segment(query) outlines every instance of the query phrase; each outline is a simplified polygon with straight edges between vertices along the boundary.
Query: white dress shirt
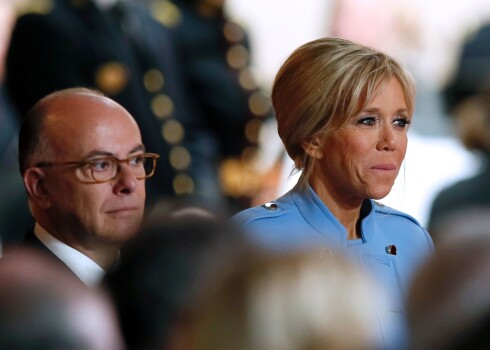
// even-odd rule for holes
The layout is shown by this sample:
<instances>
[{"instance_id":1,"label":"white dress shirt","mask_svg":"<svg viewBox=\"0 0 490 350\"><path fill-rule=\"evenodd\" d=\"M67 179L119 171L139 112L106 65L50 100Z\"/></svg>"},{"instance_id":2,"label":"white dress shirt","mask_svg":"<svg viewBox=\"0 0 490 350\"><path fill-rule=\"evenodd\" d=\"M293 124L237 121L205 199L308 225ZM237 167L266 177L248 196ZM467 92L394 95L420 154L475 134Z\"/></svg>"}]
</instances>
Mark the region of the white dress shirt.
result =
<instances>
[{"instance_id":1,"label":"white dress shirt","mask_svg":"<svg viewBox=\"0 0 490 350\"><path fill-rule=\"evenodd\" d=\"M97 287L100 283L105 273L104 269L91 259L82 253L60 241L47 232L42 226L36 223L34 229L34 234L42 243L71 269L86 286L91 287Z\"/></svg>"}]
</instances>

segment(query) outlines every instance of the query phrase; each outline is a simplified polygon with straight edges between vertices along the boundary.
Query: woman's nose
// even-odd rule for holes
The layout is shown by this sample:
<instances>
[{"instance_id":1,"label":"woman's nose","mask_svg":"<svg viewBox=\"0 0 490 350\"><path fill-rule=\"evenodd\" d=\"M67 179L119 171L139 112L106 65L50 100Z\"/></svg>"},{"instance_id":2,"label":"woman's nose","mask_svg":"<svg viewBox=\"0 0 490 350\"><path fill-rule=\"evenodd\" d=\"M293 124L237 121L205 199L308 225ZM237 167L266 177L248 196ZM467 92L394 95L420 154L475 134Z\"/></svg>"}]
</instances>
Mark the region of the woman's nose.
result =
<instances>
[{"instance_id":1,"label":"woman's nose","mask_svg":"<svg viewBox=\"0 0 490 350\"><path fill-rule=\"evenodd\" d=\"M381 127L378 141L377 148L379 150L392 150L396 149L397 141L396 133L391 124L386 124Z\"/></svg>"}]
</instances>

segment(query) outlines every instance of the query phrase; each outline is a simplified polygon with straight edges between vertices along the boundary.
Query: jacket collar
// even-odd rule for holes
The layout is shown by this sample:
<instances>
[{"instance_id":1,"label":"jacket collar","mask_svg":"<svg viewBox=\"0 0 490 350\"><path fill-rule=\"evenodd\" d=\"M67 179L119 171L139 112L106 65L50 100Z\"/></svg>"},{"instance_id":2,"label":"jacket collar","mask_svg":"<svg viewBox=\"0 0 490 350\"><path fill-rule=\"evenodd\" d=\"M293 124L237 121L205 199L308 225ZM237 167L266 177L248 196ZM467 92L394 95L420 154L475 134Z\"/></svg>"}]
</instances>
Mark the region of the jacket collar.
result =
<instances>
[{"instance_id":1,"label":"jacket collar","mask_svg":"<svg viewBox=\"0 0 490 350\"><path fill-rule=\"evenodd\" d=\"M345 228L309 185L305 190L301 190L297 184L291 192L291 198L306 221L317 231L332 240L332 229L339 233L335 237L337 244L343 245L347 245L347 232ZM361 212L362 217L361 228L362 242L365 243L372 239L375 233L376 225L374 218L374 201L367 199L363 202ZM330 225L326 225L325 219L329 221Z\"/></svg>"}]
</instances>

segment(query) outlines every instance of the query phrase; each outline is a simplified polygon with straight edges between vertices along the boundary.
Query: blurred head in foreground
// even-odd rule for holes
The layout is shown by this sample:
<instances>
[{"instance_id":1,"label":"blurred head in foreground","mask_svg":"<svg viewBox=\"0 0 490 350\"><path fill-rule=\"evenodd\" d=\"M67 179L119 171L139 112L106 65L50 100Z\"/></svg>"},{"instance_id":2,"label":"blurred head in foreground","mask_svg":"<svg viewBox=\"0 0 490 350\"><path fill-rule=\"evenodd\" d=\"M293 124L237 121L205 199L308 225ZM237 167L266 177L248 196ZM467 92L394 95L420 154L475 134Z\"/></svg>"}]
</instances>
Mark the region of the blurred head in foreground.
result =
<instances>
[{"instance_id":1,"label":"blurred head in foreground","mask_svg":"<svg viewBox=\"0 0 490 350\"><path fill-rule=\"evenodd\" d=\"M368 307L372 293L376 293L363 274L347 261L338 256L328 256L321 258L316 254L309 252L272 255L256 252L244 257L240 263L221 267L201 288L201 295L197 298L190 327L186 331L189 341L185 349L286 350L365 349L375 349L380 344L376 343L377 322L372 310Z\"/></svg>"},{"instance_id":2,"label":"blurred head in foreground","mask_svg":"<svg viewBox=\"0 0 490 350\"><path fill-rule=\"evenodd\" d=\"M244 238L237 229L215 218L212 214L197 208L180 209L171 215L153 216L144 226L141 232L121 251L121 261L117 268L106 276L105 283L113 296L119 316L122 330L129 349L175 349L182 339L174 336L175 325L187 323L187 315L195 293L201 289L201 276L208 276L208 271L214 271L214 265L233 265L243 251L247 250Z\"/></svg>"},{"instance_id":3,"label":"blurred head in foreground","mask_svg":"<svg viewBox=\"0 0 490 350\"><path fill-rule=\"evenodd\" d=\"M119 350L124 348L112 305L107 297L103 292L89 289L82 285L76 277L51 259L36 251L23 249L10 256L3 258L0 263L0 348L23 350L33 349L54 350Z\"/></svg>"}]
</instances>

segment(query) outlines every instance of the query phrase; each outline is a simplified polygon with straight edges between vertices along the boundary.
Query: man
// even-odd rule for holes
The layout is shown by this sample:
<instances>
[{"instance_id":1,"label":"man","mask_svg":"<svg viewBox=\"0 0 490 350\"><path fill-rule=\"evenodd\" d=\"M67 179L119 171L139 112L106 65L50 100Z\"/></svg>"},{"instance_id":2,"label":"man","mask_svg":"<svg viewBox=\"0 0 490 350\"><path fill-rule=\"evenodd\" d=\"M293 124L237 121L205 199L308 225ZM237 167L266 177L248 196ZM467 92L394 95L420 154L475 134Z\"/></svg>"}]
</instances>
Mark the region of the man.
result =
<instances>
[{"instance_id":1,"label":"man","mask_svg":"<svg viewBox=\"0 0 490 350\"><path fill-rule=\"evenodd\" d=\"M145 179L153 175L158 154L145 153L139 129L134 119L122 106L95 91L82 88L75 88L56 92L40 100L27 114L21 127L19 139L19 163L31 210L36 222L33 232L28 233L24 244L37 246L55 255L66 265L88 286L95 286L116 261L120 247L137 232L142 221L145 201Z\"/></svg>"}]
</instances>

